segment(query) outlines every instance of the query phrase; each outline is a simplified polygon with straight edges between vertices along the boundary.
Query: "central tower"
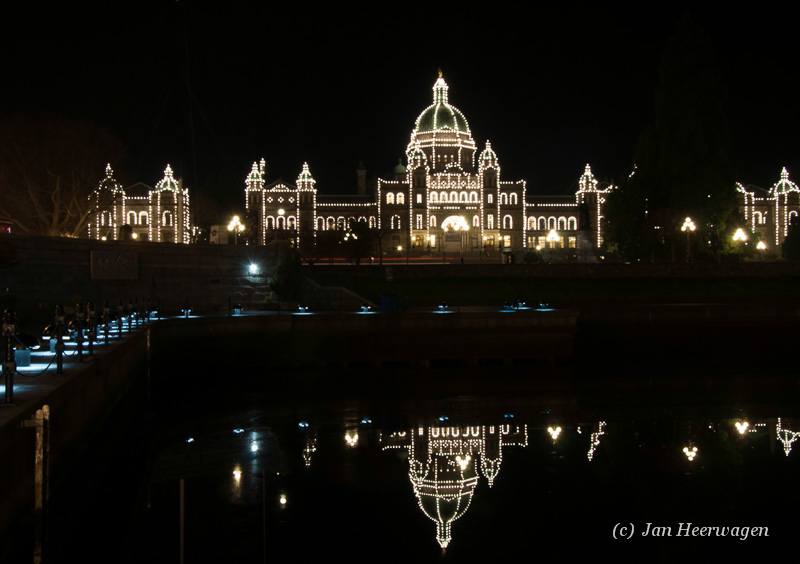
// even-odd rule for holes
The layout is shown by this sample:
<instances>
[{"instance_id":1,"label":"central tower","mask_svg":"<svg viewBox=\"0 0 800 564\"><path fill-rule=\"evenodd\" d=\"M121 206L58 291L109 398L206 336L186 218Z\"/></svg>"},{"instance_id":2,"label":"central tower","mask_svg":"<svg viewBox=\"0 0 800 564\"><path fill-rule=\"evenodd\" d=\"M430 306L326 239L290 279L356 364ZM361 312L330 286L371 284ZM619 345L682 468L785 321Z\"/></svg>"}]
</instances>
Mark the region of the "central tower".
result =
<instances>
[{"instance_id":1,"label":"central tower","mask_svg":"<svg viewBox=\"0 0 800 564\"><path fill-rule=\"evenodd\" d=\"M433 103L420 114L416 121L406 153L409 161L417 147L425 153L431 173L443 172L452 168L458 168L465 172L475 173L475 156L476 146L471 134L468 123L462 112L448 102L448 87L439 70L439 76L433 87Z\"/></svg>"}]
</instances>

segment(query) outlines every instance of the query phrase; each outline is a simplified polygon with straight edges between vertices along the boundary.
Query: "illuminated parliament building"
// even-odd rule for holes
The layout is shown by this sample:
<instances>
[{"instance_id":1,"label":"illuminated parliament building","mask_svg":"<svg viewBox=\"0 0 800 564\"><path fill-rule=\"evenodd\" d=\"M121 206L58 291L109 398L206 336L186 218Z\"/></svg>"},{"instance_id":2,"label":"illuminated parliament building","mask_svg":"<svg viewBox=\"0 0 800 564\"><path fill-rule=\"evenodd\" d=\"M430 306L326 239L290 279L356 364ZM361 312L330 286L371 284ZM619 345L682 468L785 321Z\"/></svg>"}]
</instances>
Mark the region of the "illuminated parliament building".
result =
<instances>
[{"instance_id":1,"label":"illuminated parliament building","mask_svg":"<svg viewBox=\"0 0 800 564\"><path fill-rule=\"evenodd\" d=\"M180 179L175 180L171 167L167 165L162 179L152 188L140 182L126 189L116 180L111 166L107 165L105 178L100 182L91 199L97 211L88 226L88 237L99 240L118 240L126 238L121 229L126 228L130 238L145 241L179 243L187 244L192 241L192 229L188 189L184 188Z\"/></svg>"},{"instance_id":2,"label":"illuminated parliament building","mask_svg":"<svg viewBox=\"0 0 800 564\"><path fill-rule=\"evenodd\" d=\"M433 87L433 102L417 118L406 151L406 162L397 164L393 179L379 179L373 194L367 194L364 171L359 171L359 196L329 196L318 194L309 166L305 163L295 185L278 182L267 185L265 160L255 163L245 182L246 206L261 245L281 237L293 240L297 248L310 248L320 233L331 230L345 232L356 222L362 221L385 234L389 243L383 247L418 254L437 252L501 251L512 252L535 248L574 248L589 251L602 245L602 213L607 189L600 190L588 164L579 181L579 189L575 196L536 197L528 202L525 180L502 180L499 159L488 140L481 151L474 140L466 116L449 102L448 85L440 75Z\"/></svg>"},{"instance_id":3,"label":"illuminated parliament building","mask_svg":"<svg viewBox=\"0 0 800 564\"><path fill-rule=\"evenodd\" d=\"M308 164L304 165L294 185L281 182L266 183L266 160L254 163L244 185L249 227L248 242L263 245L279 239L291 241L300 251L314 251L321 236L332 230L341 237L357 222L363 222L380 237L382 249L402 254L522 252L537 249L572 249L578 258L593 260L595 251L603 246L604 204L613 186L597 182L588 163L578 181L578 188L574 196L528 196L525 180L503 180L500 162L489 141L479 150L464 114L449 102L449 87L440 74L433 87L432 104L419 113L406 148L405 163L399 162L391 179L379 179L373 191L366 190L366 170L358 170L358 195L320 195ZM92 197L97 211L89 226L88 237L105 240L121 239L125 229L132 238L156 242L190 243L193 235L188 191L168 166L154 189L140 183L125 189L116 182L110 166ZM749 230L766 246L777 249L786 237L792 219L800 213L800 190L784 168L779 181L768 191L736 184L740 205Z\"/></svg>"}]
</instances>

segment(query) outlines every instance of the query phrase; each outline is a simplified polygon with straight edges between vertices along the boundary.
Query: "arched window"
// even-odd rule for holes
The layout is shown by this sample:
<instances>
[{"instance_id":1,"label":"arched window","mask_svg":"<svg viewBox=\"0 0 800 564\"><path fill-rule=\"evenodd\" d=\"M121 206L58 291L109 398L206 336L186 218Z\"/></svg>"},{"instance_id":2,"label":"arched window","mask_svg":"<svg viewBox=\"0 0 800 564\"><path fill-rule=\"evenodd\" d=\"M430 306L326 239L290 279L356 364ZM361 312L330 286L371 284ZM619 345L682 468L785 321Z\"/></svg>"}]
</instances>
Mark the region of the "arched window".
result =
<instances>
[{"instance_id":1,"label":"arched window","mask_svg":"<svg viewBox=\"0 0 800 564\"><path fill-rule=\"evenodd\" d=\"M128 216L128 221L127 221L129 225L136 225L137 223L137 217L135 212L132 211L127 214Z\"/></svg>"},{"instance_id":2,"label":"arched window","mask_svg":"<svg viewBox=\"0 0 800 564\"><path fill-rule=\"evenodd\" d=\"M344 230L345 228L345 218L341 216L337 218L336 224L336 228L340 230Z\"/></svg>"},{"instance_id":3,"label":"arched window","mask_svg":"<svg viewBox=\"0 0 800 564\"><path fill-rule=\"evenodd\" d=\"M545 231L547 228L547 221L545 217L539 217L538 222L538 230L541 231Z\"/></svg>"},{"instance_id":4,"label":"arched window","mask_svg":"<svg viewBox=\"0 0 800 564\"><path fill-rule=\"evenodd\" d=\"M456 192L455 191L451 191L449 197L450 204L451 203L457 203L458 201L458 196Z\"/></svg>"},{"instance_id":5,"label":"arched window","mask_svg":"<svg viewBox=\"0 0 800 564\"><path fill-rule=\"evenodd\" d=\"M389 204L394 204L394 194L390 192L386 194L386 203Z\"/></svg>"},{"instance_id":6,"label":"arched window","mask_svg":"<svg viewBox=\"0 0 800 564\"><path fill-rule=\"evenodd\" d=\"M429 226L432 227L436 227L437 223L436 216L432 215L431 215L429 219Z\"/></svg>"},{"instance_id":7,"label":"arched window","mask_svg":"<svg viewBox=\"0 0 800 564\"><path fill-rule=\"evenodd\" d=\"M171 226L173 225L172 220L173 220L172 213L169 211L165 211L163 214L162 221L162 225L165 226Z\"/></svg>"},{"instance_id":8,"label":"arched window","mask_svg":"<svg viewBox=\"0 0 800 564\"><path fill-rule=\"evenodd\" d=\"M335 230L336 228L336 222L334 217L328 217L327 220L327 229L330 230Z\"/></svg>"},{"instance_id":9,"label":"arched window","mask_svg":"<svg viewBox=\"0 0 800 564\"><path fill-rule=\"evenodd\" d=\"M371 228L375 228L376 224L376 221L374 216L370 216L369 219L369 227Z\"/></svg>"},{"instance_id":10,"label":"arched window","mask_svg":"<svg viewBox=\"0 0 800 564\"><path fill-rule=\"evenodd\" d=\"M396 203L399 204L404 204L404 195L402 192L398 192L396 196Z\"/></svg>"},{"instance_id":11,"label":"arched window","mask_svg":"<svg viewBox=\"0 0 800 564\"><path fill-rule=\"evenodd\" d=\"M140 212L139 217L139 224L142 225L148 225L149 223L149 217L147 212Z\"/></svg>"},{"instance_id":12,"label":"arched window","mask_svg":"<svg viewBox=\"0 0 800 564\"><path fill-rule=\"evenodd\" d=\"M567 226L567 222L565 216L564 218L563 216L558 218L557 224L557 228L559 231L566 230Z\"/></svg>"},{"instance_id":13,"label":"arched window","mask_svg":"<svg viewBox=\"0 0 800 564\"><path fill-rule=\"evenodd\" d=\"M440 195L440 202L443 203L448 203L448 200L446 192L441 192Z\"/></svg>"},{"instance_id":14,"label":"arched window","mask_svg":"<svg viewBox=\"0 0 800 564\"><path fill-rule=\"evenodd\" d=\"M510 196L510 204L515 205L518 203L517 193L511 193Z\"/></svg>"},{"instance_id":15,"label":"arched window","mask_svg":"<svg viewBox=\"0 0 800 564\"><path fill-rule=\"evenodd\" d=\"M285 217L279 215L277 219L277 223L276 227L279 229L284 229L285 227Z\"/></svg>"},{"instance_id":16,"label":"arched window","mask_svg":"<svg viewBox=\"0 0 800 564\"><path fill-rule=\"evenodd\" d=\"M469 202L472 203L478 203L478 196L477 192L471 192L469 196Z\"/></svg>"},{"instance_id":17,"label":"arched window","mask_svg":"<svg viewBox=\"0 0 800 564\"><path fill-rule=\"evenodd\" d=\"M500 196L500 202L499 200L500 205L507 205L508 203L508 198L506 193L501 193Z\"/></svg>"},{"instance_id":18,"label":"arched window","mask_svg":"<svg viewBox=\"0 0 800 564\"><path fill-rule=\"evenodd\" d=\"M493 215L488 215L487 218L487 227L488 229L492 229L494 228L493 221Z\"/></svg>"},{"instance_id":19,"label":"arched window","mask_svg":"<svg viewBox=\"0 0 800 564\"><path fill-rule=\"evenodd\" d=\"M401 228L401 219L399 215L393 215L391 219L391 229L400 230Z\"/></svg>"},{"instance_id":20,"label":"arched window","mask_svg":"<svg viewBox=\"0 0 800 564\"><path fill-rule=\"evenodd\" d=\"M528 217L528 229L531 230L535 230L536 228L536 218L532 217Z\"/></svg>"},{"instance_id":21,"label":"arched window","mask_svg":"<svg viewBox=\"0 0 800 564\"><path fill-rule=\"evenodd\" d=\"M567 223L567 228L570 230L577 230L577 221L575 217L569 217Z\"/></svg>"},{"instance_id":22,"label":"arched window","mask_svg":"<svg viewBox=\"0 0 800 564\"><path fill-rule=\"evenodd\" d=\"M513 227L513 221L511 216L509 215L505 215L503 219L503 229L512 229Z\"/></svg>"},{"instance_id":23,"label":"arched window","mask_svg":"<svg viewBox=\"0 0 800 564\"><path fill-rule=\"evenodd\" d=\"M293 216L289 216L287 220L288 222L288 229L292 230L295 229L296 223L295 217Z\"/></svg>"},{"instance_id":24,"label":"arched window","mask_svg":"<svg viewBox=\"0 0 800 564\"><path fill-rule=\"evenodd\" d=\"M436 192L431 192L430 195L430 202L433 203L437 203L438 201L438 196Z\"/></svg>"},{"instance_id":25,"label":"arched window","mask_svg":"<svg viewBox=\"0 0 800 564\"><path fill-rule=\"evenodd\" d=\"M468 200L466 191L465 193L463 190L459 195L459 202L463 203L467 203Z\"/></svg>"},{"instance_id":26,"label":"arched window","mask_svg":"<svg viewBox=\"0 0 800 564\"><path fill-rule=\"evenodd\" d=\"M321 217L317 217L316 220L316 230L320 231L325 229L325 223L323 218Z\"/></svg>"},{"instance_id":27,"label":"arched window","mask_svg":"<svg viewBox=\"0 0 800 564\"><path fill-rule=\"evenodd\" d=\"M266 223L267 229L274 229L274 217L272 216L267 216L266 219Z\"/></svg>"},{"instance_id":28,"label":"arched window","mask_svg":"<svg viewBox=\"0 0 800 564\"><path fill-rule=\"evenodd\" d=\"M548 218L547 223L547 229L550 230L556 229L556 218L552 216Z\"/></svg>"},{"instance_id":29,"label":"arched window","mask_svg":"<svg viewBox=\"0 0 800 564\"><path fill-rule=\"evenodd\" d=\"M753 215L756 224L761 225L764 223L763 216L761 212L754 212Z\"/></svg>"},{"instance_id":30,"label":"arched window","mask_svg":"<svg viewBox=\"0 0 800 564\"><path fill-rule=\"evenodd\" d=\"M472 226L477 228L478 227L480 226L480 222L479 217L478 215L474 215L472 221Z\"/></svg>"}]
</instances>

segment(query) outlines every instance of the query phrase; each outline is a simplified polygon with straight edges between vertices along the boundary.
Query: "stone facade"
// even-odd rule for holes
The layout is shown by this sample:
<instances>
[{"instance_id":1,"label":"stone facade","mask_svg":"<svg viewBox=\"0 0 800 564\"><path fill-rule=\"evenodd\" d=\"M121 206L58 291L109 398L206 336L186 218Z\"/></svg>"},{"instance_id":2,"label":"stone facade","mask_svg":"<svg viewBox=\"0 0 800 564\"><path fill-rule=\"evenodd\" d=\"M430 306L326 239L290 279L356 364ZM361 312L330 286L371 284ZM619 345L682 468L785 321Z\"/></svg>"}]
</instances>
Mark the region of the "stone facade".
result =
<instances>
[{"instance_id":1,"label":"stone facade","mask_svg":"<svg viewBox=\"0 0 800 564\"><path fill-rule=\"evenodd\" d=\"M788 233L789 227L792 221L800 212L800 188L789 179L788 171L783 167L780 180L766 192L758 188L752 187L747 188L737 182L737 189L740 201L741 210L749 230L762 242L768 247L779 248Z\"/></svg>"},{"instance_id":2,"label":"stone facade","mask_svg":"<svg viewBox=\"0 0 800 564\"><path fill-rule=\"evenodd\" d=\"M138 183L125 190L116 180L110 164L106 168L106 176L101 182L93 195L92 200L97 211L89 225L88 234L90 238L100 240L122 240L128 237L145 241L180 243L190 243L192 239L192 228L188 189L183 187L180 179L176 180L170 166L166 168L164 178L156 184L155 190L142 183Z\"/></svg>"},{"instance_id":3,"label":"stone facade","mask_svg":"<svg viewBox=\"0 0 800 564\"><path fill-rule=\"evenodd\" d=\"M441 75L433 86L433 103L418 116L406 150L406 163L398 163L392 179L380 179L373 194L347 197L319 195L308 165L304 165L295 185L276 183L267 185L265 160L255 163L245 182L246 205L260 245L279 238L292 240L297 248L312 248L318 236L325 231L346 232L354 222L362 221L385 237L383 248L406 254L430 254L436 252L492 253L501 251L514 252L537 248L578 248L580 230L592 249L602 246L603 204L610 187L600 188L588 164L579 180L579 189L574 196L528 196L525 180L503 180L498 157L488 140L480 154L466 119L460 111L449 103L448 87ZM586 219L581 221L581 209L585 203Z\"/></svg>"}]
</instances>

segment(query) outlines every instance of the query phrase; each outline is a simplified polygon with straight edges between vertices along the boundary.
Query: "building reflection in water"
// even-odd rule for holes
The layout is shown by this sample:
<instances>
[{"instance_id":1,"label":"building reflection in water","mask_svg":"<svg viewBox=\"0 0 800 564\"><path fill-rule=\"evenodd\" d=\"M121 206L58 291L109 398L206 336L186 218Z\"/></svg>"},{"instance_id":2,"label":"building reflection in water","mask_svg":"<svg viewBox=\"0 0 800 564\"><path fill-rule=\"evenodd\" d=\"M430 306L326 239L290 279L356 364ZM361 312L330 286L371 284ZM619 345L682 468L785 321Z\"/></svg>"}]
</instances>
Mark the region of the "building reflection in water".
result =
<instances>
[{"instance_id":1,"label":"building reflection in water","mask_svg":"<svg viewBox=\"0 0 800 564\"><path fill-rule=\"evenodd\" d=\"M792 443L800 436L800 432L796 432L791 430L782 422L781 418L778 418L776 428L777 437L783 445L786 456L788 456L791 450Z\"/></svg>"},{"instance_id":2,"label":"building reflection in water","mask_svg":"<svg viewBox=\"0 0 800 564\"><path fill-rule=\"evenodd\" d=\"M569 519L597 544L619 515L654 515L660 519L723 520L732 506L742 516L754 510L786 511L787 500L759 484L785 478L796 465L790 449L800 434L800 424L795 418L761 417L667 419L655 421L586 420L560 415L543 419L535 412L498 425L448 426L447 420L388 433L368 421L358 424L350 417L311 424L301 422L299 434L275 432L294 427L283 419L274 426L193 433L191 443L178 434L161 448L149 475L155 498L149 518L160 525L147 533L165 541L164 524L176 524L175 479L187 481L187 500L197 509L189 511L187 546L197 554L227 554L231 544L215 541L216 527L227 527L219 539L239 538L244 554L260 553L265 529L271 555L293 555L292 547L307 534L306 527L326 525L318 544L304 547L310 557L327 549L343 551L339 538L349 519L358 518L364 507L380 510L386 501L394 508L380 517L403 527L419 527L418 542L409 542L405 554L425 559L425 546L432 548L433 522L440 552L455 557L480 551L498 531L510 525L485 512L487 506L514 514L523 499L536 504L547 498L558 501L542 510L562 519ZM544 526L543 538L552 539L554 554L570 540L559 531L526 512L517 532L529 526ZM412 491L418 506L405 514ZM215 475L224 476L225 489L216 487ZM759 516L753 525L776 525ZM345 498L347 507L330 510ZM364 530L378 531L374 523L367 523ZM596 518L601 524L596 531L589 526ZM483 479L489 488L476 491ZM330 522L330 515L339 516L340 522ZM224 514L226 523L218 523L218 516Z\"/></svg>"},{"instance_id":3,"label":"building reflection in water","mask_svg":"<svg viewBox=\"0 0 800 564\"><path fill-rule=\"evenodd\" d=\"M451 525L469 509L479 477L486 478L490 489L500 470L503 448L514 446L526 447L528 443L527 425L506 425L451 427L421 427L391 434L382 439L382 449L407 449L409 456L409 477L419 505L425 515L436 523L436 538L444 551L452 539Z\"/></svg>"}]
</instances>

